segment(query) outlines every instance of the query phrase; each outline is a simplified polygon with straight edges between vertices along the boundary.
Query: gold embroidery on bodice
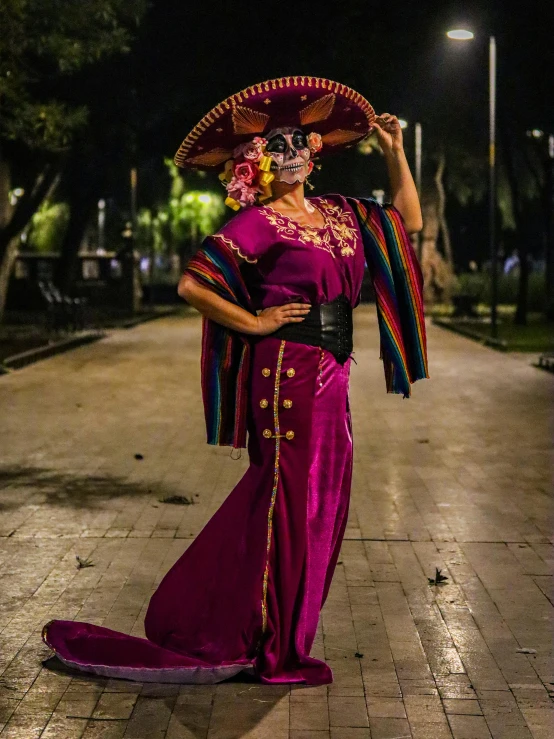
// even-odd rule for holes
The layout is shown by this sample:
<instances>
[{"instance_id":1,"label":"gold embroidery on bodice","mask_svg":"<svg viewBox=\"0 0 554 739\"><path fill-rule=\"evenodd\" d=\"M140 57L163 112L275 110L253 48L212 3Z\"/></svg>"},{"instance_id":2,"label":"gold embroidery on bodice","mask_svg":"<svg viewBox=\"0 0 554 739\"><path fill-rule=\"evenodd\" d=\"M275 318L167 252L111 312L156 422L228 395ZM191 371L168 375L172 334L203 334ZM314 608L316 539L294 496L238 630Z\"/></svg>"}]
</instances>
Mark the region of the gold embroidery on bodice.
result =
<instances>
[{"instance_id":1,"label":"gold embroidery on bodice","mask_svg":"<svg viewBox=\"0 0 554 739\"><path fill-rule=\"evenodd\" d=\"M270 224L275 227L280 237L316 247L325 250L335 259L335 249L340 249L341 256L353 256L357 245L357 231L350 213L339 206L324 199L319 199L316 206L325 218L325 226L321 228L302 225L284 215L280 214L269 206L260 207L260 212L264 215Z\"/></svg>"}]
</instances>

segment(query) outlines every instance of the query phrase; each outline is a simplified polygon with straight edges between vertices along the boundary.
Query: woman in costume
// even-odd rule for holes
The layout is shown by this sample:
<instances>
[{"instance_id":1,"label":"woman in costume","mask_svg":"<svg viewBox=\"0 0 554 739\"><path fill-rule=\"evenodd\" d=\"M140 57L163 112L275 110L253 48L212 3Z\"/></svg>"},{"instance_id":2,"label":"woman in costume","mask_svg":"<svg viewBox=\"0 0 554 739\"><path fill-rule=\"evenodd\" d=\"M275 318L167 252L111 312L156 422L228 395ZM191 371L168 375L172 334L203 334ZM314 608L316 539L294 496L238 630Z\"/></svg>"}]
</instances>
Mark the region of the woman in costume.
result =
<instances>
[{"instance_id":1,"label":"woman in costume","mask_svg":"<svg viewBox=\"0 0 554 739\"><path fill-rule=\"evenodd\" d=\"M352 433L348 400L348 384L352 347L352 310L359 301L364 268L367 261L375 290L387 391L409 396L412 382L428 376L421 275L408 235L421 228L421 210L404 152L398 119L388 114L377 117L368 101L342 84L313 77L288 77L257 84L228 98L209 112L183 141L175 159L178 166L220 170L228 195L226 203L239 212L218 233L208 238L188 265L178 292L203 314L202 386L209 443L248 448L250 467L226 500L163 580L151 599L145 622L146 640L87 624L56 620L44 627L44 640L67 665L98 674L147 681L196 683L218 682L244 671L264 683L326 684L333 680L329 666L310 656L320 613L330 586L347 520L352 470ZM334 195L305 199L304 186L315 159L360 141L375 129L389 168L392 205Z\"/></svg>"}]
</instances>

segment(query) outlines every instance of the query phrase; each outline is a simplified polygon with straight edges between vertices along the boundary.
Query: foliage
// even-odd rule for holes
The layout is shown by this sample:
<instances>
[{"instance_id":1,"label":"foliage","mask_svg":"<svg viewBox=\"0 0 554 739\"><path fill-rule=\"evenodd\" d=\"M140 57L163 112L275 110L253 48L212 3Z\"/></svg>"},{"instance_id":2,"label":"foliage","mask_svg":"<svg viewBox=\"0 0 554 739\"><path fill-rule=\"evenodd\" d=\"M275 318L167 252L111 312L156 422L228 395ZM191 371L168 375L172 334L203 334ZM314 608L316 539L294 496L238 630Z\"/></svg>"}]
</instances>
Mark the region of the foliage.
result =
<instances>
[{"instance_id":1,"label":"foliage","mask_svg":"<svg viewBox=\"0 0 554 739\"><path fill-rule=\"evenodd\" d=\"M486 272L476 272L474 273L464 273L457 276L455 294L468 294L489 305L491 296L490 274ZM529 274L529 310L539 312L544 310L545 296L545 273L537 271ZM519 278L518 274L498 274L498 303L516 305L519 287L518 282Z\"/></svg>"},{"instance_id":2,"label":"foliage","mask_svg":"<svg viewBox=\"0 0 554 739\"><path fill-rule=\"evenodd\" d=\"M24 143L27 147L55 152L65 148L69 144L72 132L87 120L86 106L72 104L70 100L66 100L60 82L84 67L114 53L128 50L131 28L136 26L145 8L145 0L87 0L86 4L76 0L3 0L0 6L0 26L3 30L0 36L0 134L4 139Z\"/></svg>"},{"instance_id":3,"label":"foliage","mask_svg":"<svg viewBox=\"0 0 554 739\"><path fill-rule=\"evenodd\" d=\"M529 313L527 325L519 325L514 322L513 310L510 316L500 317L498 328L498 338L505 342L508 351L512 351L538 353L554 351L554 335L552 331L552 323L545 320L543 316L537 312ZM451 325L457 326L462 330L470 329L474 334L486 337L490 336L490 324L479 320L472 321L465 320L461 321L451 320Z\"/></svg>"},{"instance_id":4,"label":"foliage","mask_svg":"<svg viewBox=\"0 0 554 739\"><path fill-rule=\"evenodd\" d=\"M69 206L64 202L53 203L45 200L32 218L30 226L28 230L26 243L30 248L39 252L59 252L67 227L69 220Z\"/></svg>"},{"instance_id":5,"label":"foliage","mask_svg":"<svg viewBox=\"0 0 554 739\"><path fill-rule=\"evenodd\" d=\"M167 202L153 209L145 208L141 209L138 216L138 244L144 249L152 248L156 253L165 254L171 251L174 245L187 241L197 243L205 236L215 231L225 211L223 199L218 193L196 190L187 190L185 182L178 169L171 160L166 158L165 162L171 181L169 196Z\"/></svg>"}]
</instances>

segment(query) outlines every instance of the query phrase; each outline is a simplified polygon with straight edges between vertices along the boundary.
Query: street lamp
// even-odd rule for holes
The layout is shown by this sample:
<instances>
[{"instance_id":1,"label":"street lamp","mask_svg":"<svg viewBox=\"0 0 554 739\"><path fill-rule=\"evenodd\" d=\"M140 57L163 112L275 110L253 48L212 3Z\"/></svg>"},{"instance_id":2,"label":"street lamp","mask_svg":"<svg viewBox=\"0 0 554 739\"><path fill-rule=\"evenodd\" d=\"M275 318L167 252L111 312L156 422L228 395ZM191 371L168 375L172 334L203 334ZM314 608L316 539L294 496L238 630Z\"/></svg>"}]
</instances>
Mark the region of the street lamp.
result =
<instances>
[{"instance_id":1,"label":"street lamp","mask_svg":"<svg viewBox=\"0 0 554 739\"><path fill-rule=\"evenodd\" d=\"M105 252L105 229L106 207L106 202L103 198L98 201L98 236L97 253L101 254Z\"/></svg>"},{"instance_id":2,"label":"street lamp","mask_svg":"<svg viewBox=\"0 0 554 739\"><path fill-rule=\"evenodd\" d=\"M490 307L491 325L491 336L497 339L497 314L498 292L497 265L496 232L496 41L494 36L489 36L489 43L489 244L491 264L491 303ZM473 39L475 34L465 29L456 29L447 32L447 36L451 39L464 41Z\"/></svg>"}]
</instances>

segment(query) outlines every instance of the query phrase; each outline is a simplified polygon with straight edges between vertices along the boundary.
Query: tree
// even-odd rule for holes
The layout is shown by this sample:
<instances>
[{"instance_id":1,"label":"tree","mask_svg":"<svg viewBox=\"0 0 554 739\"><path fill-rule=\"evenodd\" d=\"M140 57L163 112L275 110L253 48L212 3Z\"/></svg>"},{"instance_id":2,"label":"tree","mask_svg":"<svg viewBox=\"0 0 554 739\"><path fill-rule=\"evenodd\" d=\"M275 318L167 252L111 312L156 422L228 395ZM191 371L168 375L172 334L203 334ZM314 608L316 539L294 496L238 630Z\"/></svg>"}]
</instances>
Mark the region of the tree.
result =
<instances>
[{"instance_id":1,"label":"tree","mask_svg":"<svg viewBox=\"0 0 554 739\"><path fill-rule=\"evenodd\" d=\"M86 123L89 113L86 104L73 101L71 83L82 69L95 64L108 56L128 50L132 31L137 25L145 9L145 0L87 0L87 4L72 0L4 0L0 6L0 26L3 30L0 39L0 319L3 312L8 281L17 252L17 239L40 205L56 185L75 135ZM14 206L7 197L14 179L23 193Z\"/></svg>"},{"instance_id":2,"label":"tree","mask_svg":"<svg viewBox=\"0 0 554 739\"><path fill-rule=\"evenodd\" d=\"M162 254L170 261L172 256L178 252L183 262L195 248L202 238L216 230L221 221L225 211L224 201L220 194L208 191L187 189L185 180L171 160L166 159L165 163L171 182L167 201L152 208L142 208L138 217L139 227L138 240L140 245L156 254Z\"/></svg>"},{"instance_id":3,"label":"tree","mask_svg":"<svg viewBox=\"0 0 554 739\"><path fill-rule=\"evenodd\" d=\"M59 202L53 203L45 199L33 216L27 230L26 245L38 252L58 252L66 232L69 219L69 209L67 204L63 202Z\"/></svg>"}]
</instances>

